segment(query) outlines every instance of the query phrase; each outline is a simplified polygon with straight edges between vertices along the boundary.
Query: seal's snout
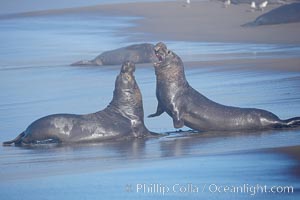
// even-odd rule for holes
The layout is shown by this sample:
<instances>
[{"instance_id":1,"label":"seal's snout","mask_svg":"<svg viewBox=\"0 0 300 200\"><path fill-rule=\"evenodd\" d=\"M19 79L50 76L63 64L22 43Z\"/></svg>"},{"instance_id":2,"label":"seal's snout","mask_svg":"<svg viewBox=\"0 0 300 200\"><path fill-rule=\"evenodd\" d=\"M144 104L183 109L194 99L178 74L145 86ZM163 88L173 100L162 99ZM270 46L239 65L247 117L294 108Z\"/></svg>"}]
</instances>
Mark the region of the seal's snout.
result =
<instances>
[{"instance_id":1,"label":"seal's snout","mask_svg":"<svg viewBox=\"0 0 300 200\"><path fill-rule=\"evenodd\" d=\"M125 61L122 66L121 71L121 73L128 73L133 74L133 73L135 70L135 64L133 62L129 61Z\"/></svg>"},{"instance_id":2,"label":"seal's snout","mask_svg":"<svg viewBox=\"0 0 300 200\"><path fill-rule=\"evenodd\" d=\"M168 52L167 46L164 43L160 42L159 43L155 45L154 50L155 54L158 59L159 62L162 62L167 54Z\"/></svg>"},{"instance_id":3,"label":"seal's snout","mask_svg":"<svg viewBox=\"0 0 300 200\"><path fill-rule=\"evenodd\" d=\"M160 42L156 44L154 48L156 51L160 49L167 49L167 46L162 42Z\"/></svg>"}]
</instances>

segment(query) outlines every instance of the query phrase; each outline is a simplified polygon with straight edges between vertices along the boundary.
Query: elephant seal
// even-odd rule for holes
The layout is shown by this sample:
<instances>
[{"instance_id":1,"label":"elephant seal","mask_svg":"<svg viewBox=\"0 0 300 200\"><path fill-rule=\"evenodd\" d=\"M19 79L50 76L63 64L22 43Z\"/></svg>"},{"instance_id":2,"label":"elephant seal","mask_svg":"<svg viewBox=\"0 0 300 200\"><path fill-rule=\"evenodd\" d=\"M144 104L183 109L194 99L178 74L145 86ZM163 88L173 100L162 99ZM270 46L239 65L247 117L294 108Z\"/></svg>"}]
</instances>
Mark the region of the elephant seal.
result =
<instances>
[{"instance_id":1,"label":"elephant seal","mask_svg":"<svg viewBox=\"0 0 300 200\"><path fill-rule=\"evenodd\" d=\"M33 122L27 129L14 139L3 143L3 145L9 145L13 144L18 145L47 144L52 143L68 143L91 142L95 142L112 139L121 139L137 137L143 137L152 135L144 125L144 113L141 93L133 74L135 70L135 65L130 62L125 62L122 66L120 73L117 77L115 83L115 88L113 94L113 98L109 105L103 110L95 113L83 115L67 114L60 114L50 115L39 119Z\"/></svg>"},{"instance_id":2,"label":"elephant seal","mask_svg":"<svg viewBox=\"0 0 300 200\"><path fill-rule=\"evenodd\" d=\"M156 113L150 115L147 117L153 117L161 115L163 112L167 112L173 119L173 124L175 128L180 128L186 125L186 126L199 131L231 131L254 130L259 130L277 128L285 128L299 126L300 124L300 117L297 117L285 120L281 120L274 114L268 111L254 108L241 108L222 105L211 100L201 94L190 86L185 77L183 62L181 60L175 53L167 49L166 45L162 43L158 43L155 47L155 52L158 58L159 62L154 64L156 76L156 93L158 104Z\"/></svg>"},{"instance_id":3,"label":"elephant seal","mask_svg":"<svg viewBox=\"0 0 300 200\"><path fill-rule=\"evenodd\" d=\"M242 26L250 26L269 25L280 24L287 23L300 22L300 3L293 3L291 4L283 5L257 17L255 21L253 22L248 23Z\"/></svg>"},{"instance_id":4,"label":"elephant seal","mask_svg":"<svg viewBox=\"0 0 300 200\"><path fill-rule=\"evenodd\" d=\"M136 44L125 47L120 48L113 50L104 52L92 60L85 60L76 62L70 65L76 66L85 65L99 65L97 66L106 65L118 65L128 60L132 62L137 64L140 63L152 63L156 61L156 57L154 53L154 45L152 44L147 43L144 43L140 44Z\"/></svg>"}]
</instances>

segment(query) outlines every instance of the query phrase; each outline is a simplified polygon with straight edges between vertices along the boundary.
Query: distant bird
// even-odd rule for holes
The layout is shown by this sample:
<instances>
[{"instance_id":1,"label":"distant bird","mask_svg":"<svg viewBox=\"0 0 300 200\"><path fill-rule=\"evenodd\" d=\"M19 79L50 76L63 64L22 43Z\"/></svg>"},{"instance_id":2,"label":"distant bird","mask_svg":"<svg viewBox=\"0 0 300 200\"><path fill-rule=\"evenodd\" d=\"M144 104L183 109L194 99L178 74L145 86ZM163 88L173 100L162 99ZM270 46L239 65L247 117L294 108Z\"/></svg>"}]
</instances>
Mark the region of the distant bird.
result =
<instances>
[{"instance_id":1,"label":"distant bird","mask_svg":"<svg viewBox=\"0 0 300 200\"><path fill-rule=\"evenodd\" d=\"M259 6L259 10L264 11L264 7L265 9L268 3L268 1L265 1L263 2L260 4L259 4L258 8Z\"/></svg>"},{"instance_id":2,"label":"distant bird","mask_svg":"<svg viewBox=\"0 0 300 200\"><path fill-rule=\"evenodd\" d=\"M226 8L231 5L231 0L225 0L224 3L224 7Z\"/></svg>"},{"instance_id":3,"label":"distant bird","mask_svg":"<svg viewBox=\"0 0 300 200\"><path fill-rule=\"evenodd\" d=\"M253 0L251 3L251 7L250 5L251 9L251 12L253 12L257 9L256 4Z\"/></svg>"},{"instance_id":4,"label":"distant bird","mask_svg":"<svg viewBox=\"0 0 300 200\"><path fill-rule=\"evenodd\" d=\"M182 6L186 7L190 7L191 1L190 0L186 0L186 1L185 5Z\"/></svg>"}]
</instances>

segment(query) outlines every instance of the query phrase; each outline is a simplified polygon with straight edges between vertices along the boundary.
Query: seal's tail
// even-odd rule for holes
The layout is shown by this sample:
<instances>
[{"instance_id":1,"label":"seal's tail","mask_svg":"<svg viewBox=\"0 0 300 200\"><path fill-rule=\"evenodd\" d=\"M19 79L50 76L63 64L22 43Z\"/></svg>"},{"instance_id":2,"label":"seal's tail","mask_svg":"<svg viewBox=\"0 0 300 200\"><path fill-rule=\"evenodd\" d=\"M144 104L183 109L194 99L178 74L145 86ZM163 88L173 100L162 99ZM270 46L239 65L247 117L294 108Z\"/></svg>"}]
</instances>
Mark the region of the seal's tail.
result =
<instances>
[{"instance_id":1,"label":"seal's tail","mask_svg":"<svg viewBox=\"0 0 300 200\"><path fill-rule=\"evenodd\" d=\"M86 60L81 60L83 61L79 61L71 64L71 66L77 66L90 65L94 65L96 64L92 61Z\"/></svg>"},{"instance_id":2,"label":"seal's tail","mask_svg":"<svg viewBox=\"0 0 300 200\"><path fill-rule=\"evenodd\" d=\"M300 117L293 117L295 118L286 119L288 120L283 120L283 121L287 127L300 127Z\"/></svg>"},{"instance_id":3,"label":"seal's tail","mask_svg":"<svg viewBox=\"0 0 300 200\"><path fill-rule=\"evenodd\" d=\"M20 134L14 139L10 141L7 141L3 142L3 146L9 146L13 144L13 143L16 144L16 145L21 143L22 139L25 135L25 133L23 132Z\"/></svg>"}]
</instances>

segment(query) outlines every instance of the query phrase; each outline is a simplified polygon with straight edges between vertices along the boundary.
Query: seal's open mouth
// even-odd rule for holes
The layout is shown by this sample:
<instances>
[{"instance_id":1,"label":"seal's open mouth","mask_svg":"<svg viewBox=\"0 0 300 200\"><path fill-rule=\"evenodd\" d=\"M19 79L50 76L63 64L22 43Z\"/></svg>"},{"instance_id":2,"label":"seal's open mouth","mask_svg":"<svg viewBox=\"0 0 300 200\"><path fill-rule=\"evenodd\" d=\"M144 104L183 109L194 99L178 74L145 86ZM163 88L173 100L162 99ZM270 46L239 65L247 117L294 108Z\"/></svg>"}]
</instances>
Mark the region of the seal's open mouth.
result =
<instances>
[{"instance_id":1,"label":"seal's open mouth","mask_svg":"<svg viewBox=\"0 0 300 200\"><path fill-rule=\"evenodd\" d=\"M165 44L161 42L157 44L156 44L154 48L155 54L158 59L158 62L154 64L157 64L155 65L162 63L164 60L166 56L167 48Z\"/></svg>"},{"instance_id":2,"label":"seal's open mouth","mask_svg":"<svg viewBox=\"0 0 300 200\"><path fill-rule=\"evenodd\" d=\"M157 52L155 52L156 57L158 58L159 62L162 62L163 60L162 56Z\"/></svg>"},{"instance_id":3,"label":"seal's open mouth","mask_svg":"<svg viewBox=\"0 0 300 200\"><path fill-rule=\"evenodd\" d=\"M163 61L163 57L164 55L163 50L159 47L157 48L155 48L155 54L158 59L159 62L162 62Z\"/></svg>"}]
</instances>

